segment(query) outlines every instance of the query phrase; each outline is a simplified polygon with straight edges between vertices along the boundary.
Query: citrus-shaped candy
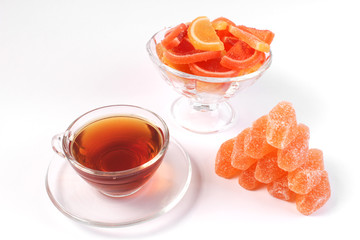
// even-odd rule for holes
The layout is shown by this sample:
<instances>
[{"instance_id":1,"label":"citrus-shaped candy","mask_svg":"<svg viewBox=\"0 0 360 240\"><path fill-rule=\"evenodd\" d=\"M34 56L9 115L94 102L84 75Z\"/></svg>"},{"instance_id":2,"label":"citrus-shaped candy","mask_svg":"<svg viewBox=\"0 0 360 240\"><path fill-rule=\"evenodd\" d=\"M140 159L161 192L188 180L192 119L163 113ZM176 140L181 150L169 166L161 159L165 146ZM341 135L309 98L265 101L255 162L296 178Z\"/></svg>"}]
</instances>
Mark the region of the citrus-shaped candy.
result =
<instances>
[{"instance_id":1,"label":"citrus-shaped candy","mask_svg":"<svg viewBox=\"0 0 360 240\"><path fill-rule=\"evenodd\" d=\"M221 61L221 65L228 68L233 69L249 69L258 64L261 60L265 58L264 53L256 50L252 48L246 43L240 40L234 44L222 59Z\"/></svg>"},{"instance_id":2,"label":"citrus-shaped candy","mask_svg":"<svg viewBox=\"0 0 360 240\"><path fill-rule=\"evenodd\" d=\"M199 17L192 21L188 29L188 36L190 40L190 41L195 48L195 49L207 51L219 51L224 50L224 46L223 44L217 35L215 30L212 25L208 17L202 16L204 17Z\"/></svg>"},{"instance_id":3,"label":"citrus-shaped candy","mask_svg":"<svg viewBox=\"0 0 360 240\"><path fill-rule=\"evenodd\" d=\"M162 57L162 62L169 66L170 67L179 71L184 72L190 74L192 74L192 72L191 72L188 64L176 64L171 62L167 59L165 58L167 57Z\"/></svg>"},{"instance_id":4,"label":"citrus-shaped candy","mask_svg":"<svg viewBox=\"0 0 360 240\"><path fill-rule=\"evenodd\" d=\"M248 32L235 26L230 25L229 28L229 32L241 40L245 42L250 46L256 50L263 52L269 52L270 50L270 45L251 33Z\"/></svg>"},{"instance_id":5,"label":"citrus-shaped candy","mask_svg":"<svg viewBox=\"0 0 360 240\"><path fill-rule=\"evenodd\" d=\"M227 29L229 25L236 26L236 24L230 20L224 17L220 17L216 19L211 22L213 27L214 27L215 30L223 30Z\"/></svg>"},{"instance_id":6,"label":"citrus-shaped candy","mask_svg":"<svg viewBox=\"0 0 360 240\"><path fill-rule=\"evenodd\" d=\"M160 43L159 42L156 46L156 51L159 58L162 62L170 67L182 72L190 73L191 74L188 64L177 64L173 63L167 59L164 55L164 53L166 50L164 46Z\"/></svg>"},{"instance_id":7,"label":"citrus-shaped candy","mask_svg":"<svg viewBox=\"0 0 360 240\"><path fill-rule=\"evenodd\" d=\"M261 56L261 60L256 64L252 67L251 68L243 69L240 71L239 76L247 74L249 74L256 71L262 66L265 61L265 57L264 54L262 58Z\"/></svg>"},{"instance_id":8,"label":"citrus-shaped candy","mask_svg":"<svg viewBox=\"0 0 360 240\"><path fill-rule=\"evenodd\" d=\"M247 27L243 25L239 25L238 28L248 32L254 35L260 39L261 40L270 45L272 42L275 35L274 33L269 30L262 30L254 28Z\"/></svg>"},{"instance_id":9,"label":"citrus-shaped candy","mask_svg":"<svg viewBox=\"0 0 360 240\"><path fill-rule=\"evenodd\" d=\"M231 77L237 76L240 72L235 70L229 69L224 67L220 64L221 58L215 58L217 59L213 59L205 61L193 63L189 64L190 70L194 75L209 77L216 77L220 78Z\"/></svg>"},{"instance_id":10,"label":"citrus-shaped candy","mask_svg":"<svg viewBox=\"0 0 360 240\"><path fill-rule=\"evenodd\" d=\"M182 40L186 35L187 31L187 26L183 23L182 23L177 26L169 30L165 36L165 37L161 42L162 45L167 49L171 49L179 45Z\"/></svg>"},{"instance_id":11,"label":"citrus-shaped candy","mask_svg":"<svg viewBox=\"0 0 360 240\"><path fill-rule=\"evenodd\" d=\"M227 52L239 41L236 37L230 36L226 36L226 35L220 38L221 40L224 44L225 51ZM222 30L221 32L223 32Z\"/></svg>"},{"instance_id":12,"label":"citrus-shaped candy","mask_svg":"<svg viewBox=\"0 0 360 240\"><path fill-rule=\"evenodd\" d=\"M185 37L178 46L173 48L174 49L165 50L163 54L163 56L171 62L175 64L187 64L195 62L204 61L212 59L221 57L222 53L221 51L204 51L196 50L190 42L188 38Z\"/></svg>"}]
</instances>

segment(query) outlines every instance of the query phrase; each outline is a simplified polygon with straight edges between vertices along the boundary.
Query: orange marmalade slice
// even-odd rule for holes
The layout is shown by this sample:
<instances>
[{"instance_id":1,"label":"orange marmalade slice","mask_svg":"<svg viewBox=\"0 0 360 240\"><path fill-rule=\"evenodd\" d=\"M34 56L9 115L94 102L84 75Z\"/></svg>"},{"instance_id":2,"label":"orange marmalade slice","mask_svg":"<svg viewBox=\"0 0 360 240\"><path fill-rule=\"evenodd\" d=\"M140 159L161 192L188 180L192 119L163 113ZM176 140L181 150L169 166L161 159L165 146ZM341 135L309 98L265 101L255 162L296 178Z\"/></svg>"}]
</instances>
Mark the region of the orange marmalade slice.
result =
<instances>
[{"instance_id":1,"label":"orange marmalade slice","mask_svg":"<svg viewBox=\"0 0 360 240\"><path fill-rule=\"evenodd\" d=\"M239 25L238 28L248 32L254 35L260 39L261 40L265 42L270 45L272 42L275 35L272 31L268 30L262 30L254 28L243 26L245 25Z\"/></svg>"},{"instance_id":2,"label":"orange marmalade slice","mask_svg":"<svg viewBox=\"0 0 360 240\"><path fill-rule=\"evenodd\" d=\"M195 48L195 49L207 51L220 51L224 50L224 46L223 44L217 35L215 30L212 25L208 17L203 16L197 18L191 22L189 27L188 30L188 36L190 41Z\"/></svg>"},{"instance_id":3,"label":"orange marmalade slice","mask_svg":"<svg viewBox=\"0 0 360 240\"><path fill-rule=\"evenodd\" d=\"M231 25L236 26L236 24L230 20L226 18L222 17L220 17L216 19L211 22L213 27L214 27L215 30L226 30L230 24Z\"/></svg>"},{"instance_id":4,"label":"orange marmalade slice","mask_svg":"<svg viewBox=\"0 0 360 240\"><path fill-rule=\"evenodd\" d=\"M235 26L229 25L229 32L241 40L245 42L250 46L256 50L263 52L269 52L270 50L270 45L251 33L239 28Z\"/></svg>"}]
</instances>

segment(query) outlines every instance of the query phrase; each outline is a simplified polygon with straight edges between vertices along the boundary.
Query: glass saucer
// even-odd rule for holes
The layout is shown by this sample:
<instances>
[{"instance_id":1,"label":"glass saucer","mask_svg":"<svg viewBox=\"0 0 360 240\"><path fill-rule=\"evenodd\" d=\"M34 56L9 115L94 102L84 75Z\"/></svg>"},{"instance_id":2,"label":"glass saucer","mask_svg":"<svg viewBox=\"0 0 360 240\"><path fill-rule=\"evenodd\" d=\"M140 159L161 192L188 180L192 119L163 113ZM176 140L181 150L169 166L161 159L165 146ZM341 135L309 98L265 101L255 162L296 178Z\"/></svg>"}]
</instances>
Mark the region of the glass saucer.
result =
<instances>
[{"instance_id":1,"label":"glass saucer","mask_svg":"<svg viewBox=\"0 0 360 240\"><path fill-rule=\"evenodd\" d=\"M46 177L46 189L49 196L54 205L64 214L74 220L91 225L106 227L118 227L127 226L143 222L159 216L167 212L176 206L184 196L189 186L191 180L192 170L190 159L179 143L171 138L167 152L159 168L151 179L137 192L130 196L117 198L109 197L104 195L85 182L74 170L66 160L56 155L49 165Z\"/></svg>"}]
</instances>

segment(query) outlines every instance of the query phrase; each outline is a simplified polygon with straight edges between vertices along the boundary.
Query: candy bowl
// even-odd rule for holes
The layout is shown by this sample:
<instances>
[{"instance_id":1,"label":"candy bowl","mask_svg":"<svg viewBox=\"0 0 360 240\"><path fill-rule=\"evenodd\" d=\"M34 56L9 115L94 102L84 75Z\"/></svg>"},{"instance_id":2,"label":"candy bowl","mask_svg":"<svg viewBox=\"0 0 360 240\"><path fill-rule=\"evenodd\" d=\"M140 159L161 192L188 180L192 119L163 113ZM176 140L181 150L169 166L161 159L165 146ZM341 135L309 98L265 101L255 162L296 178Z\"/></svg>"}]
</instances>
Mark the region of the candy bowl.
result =
<instances>
[{"instance_id":1,"label":"candy bowl","mask_svg":"<svg viewBox=\"0 0 360 240\"><path fill-rule=\"evenodd\" d=\"M159 57L159 43L163 40L165 35L171 28L166 28L154 34L146 45L147 51L152 61L160 72L163 79L179 93L183 96L174 101L171 107L171 113L176 122L185 129L198 133L212 133L220 131L228 127L234 122L235 114L234 110L227 100L239 92L255 83L265 72L271 66L272 56L271 51L265 54L265 62L255 71L244 75L233 77L207 77L194 75L188 72L180 71L165 64Z\"/></svg>"}]
</instances>

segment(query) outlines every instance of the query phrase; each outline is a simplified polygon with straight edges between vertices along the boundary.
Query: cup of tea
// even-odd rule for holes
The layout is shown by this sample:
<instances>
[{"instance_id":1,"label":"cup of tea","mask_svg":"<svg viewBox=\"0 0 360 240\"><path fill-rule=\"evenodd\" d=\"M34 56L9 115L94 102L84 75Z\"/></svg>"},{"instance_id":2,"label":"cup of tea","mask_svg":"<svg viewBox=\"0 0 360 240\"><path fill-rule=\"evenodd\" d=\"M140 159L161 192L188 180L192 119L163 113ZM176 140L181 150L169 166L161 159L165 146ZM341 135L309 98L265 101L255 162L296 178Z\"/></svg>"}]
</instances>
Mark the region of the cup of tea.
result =
<instances>
[{"instance_id":1,"label":"cup of tea","mask_svg":"<svg viewBox=\"0 0 360 240\"><path fill-rule=\"evenodd\" d=\"M65 132L55 135L52 140L52 146L54 151L69 162L73 168L85 181L105 195L113 197L122 197L131 195L137 191L150 179L161 164L168 147L169 141L169 131L167 125L161 117L154 113L141 107L129 105L111 105L92 110L82 115L70 124Z\"/></svg>"}]
</instances>

